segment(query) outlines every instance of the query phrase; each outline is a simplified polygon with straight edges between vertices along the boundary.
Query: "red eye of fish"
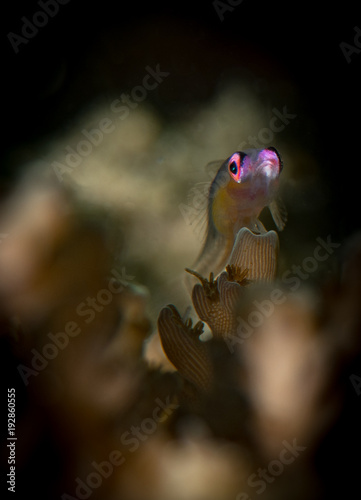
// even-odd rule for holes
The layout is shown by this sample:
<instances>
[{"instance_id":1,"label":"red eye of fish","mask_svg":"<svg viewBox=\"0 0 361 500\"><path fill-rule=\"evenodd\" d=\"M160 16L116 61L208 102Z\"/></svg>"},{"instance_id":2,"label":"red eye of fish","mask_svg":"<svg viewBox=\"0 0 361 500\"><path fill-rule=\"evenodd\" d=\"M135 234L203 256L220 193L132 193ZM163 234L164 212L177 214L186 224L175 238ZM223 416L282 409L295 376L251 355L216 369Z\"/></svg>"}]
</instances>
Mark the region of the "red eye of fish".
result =
<instances>
[{"instance_id":1,"label":"red eye of fish","mask_svg":"<svg viewBox=\"0 0 361 500\"><path fill-rule=\"evenodd\" d=\"M230 157L228 165L228 169L230 174L237 183L239 183L240 182L241 160L240 156L237 152Z\"/></svg>"},{"instance_id":2,"label":"red eye of fish","mask_svg":"<svg viewBox=\"0 0 361 500\"><path fill-rule=\"evenodd\" d=\"M232 174L235 175L237 174L238 169L237 165L235 161L234 161L229 165L229 169Z\"/></svg>"}]
</instances>

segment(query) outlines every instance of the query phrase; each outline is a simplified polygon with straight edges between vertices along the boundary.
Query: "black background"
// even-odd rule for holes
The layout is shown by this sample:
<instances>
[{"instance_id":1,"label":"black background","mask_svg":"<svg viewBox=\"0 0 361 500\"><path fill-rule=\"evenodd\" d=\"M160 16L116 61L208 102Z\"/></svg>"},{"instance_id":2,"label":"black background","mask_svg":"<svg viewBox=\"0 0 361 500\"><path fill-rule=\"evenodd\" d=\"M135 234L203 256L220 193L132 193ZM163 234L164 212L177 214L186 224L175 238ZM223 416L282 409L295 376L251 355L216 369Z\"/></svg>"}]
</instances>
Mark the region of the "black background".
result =
<instances>
[{"instance_id":1,"label":"black background","mask_svg":"<svg viewBox=\"0 0 361 500\"><path fill-rule=\"evenodd\" d=\"M350 234L359 224L359 194L360 82L361 55L353 54L349 64L339 47L341 42L353 43L355 26L361 24L350 1L325 7L320 4L244 1L231 12L225 12L223 22L219 19L212 1L152 3L70 0L28 43L20 45L16 55L7 37L9 31L20 35L24 16L31 18L40 9L36 1L22 1L6 5L1 35L2 56L2 136L3 140L2 187L14 178L23 160L24 150L31 149L33 143L66 126L74 115L106 88L115 90L128 82L135 83L134 68L140 68L144 73L144 65L160 61L159 47L168 48L168 67L175 61L191 73L191 77L177 87L175 83L170 100L183 104L207 96L208 89L205 85L197 90L196 80L197 74L212 66L212 52L218 45L221 52L223 43L241 53L244 46L263 53L265 60L269 59L285 69L298 88L316 125L314 153L323 168L323 178L332 193L331 214L340 237ZM205 56L195 56L198 46L188 47L157 35L157 26L170 20L176 20L186 34L206 31L214 41L204 67L200 62ZM127 46L128 56L121 63L121 77L113 79L107 61L101 66L102 56L98 49L125 35L119 47L127 43L127 34L137 29L137 46L131 56ZM162 107L166 118L171 118L164 99L157 107ZM148 27L142 40L140 27L145 23ZM99 58L97 66L92 66L95 53ZM149 29L153 24L154 32L149 40ZM210 72L210 80L217 77ZM209 81L209 90L214 82ZM134 43L130 35L129 44Z\"/></svg>"}]
</instances>

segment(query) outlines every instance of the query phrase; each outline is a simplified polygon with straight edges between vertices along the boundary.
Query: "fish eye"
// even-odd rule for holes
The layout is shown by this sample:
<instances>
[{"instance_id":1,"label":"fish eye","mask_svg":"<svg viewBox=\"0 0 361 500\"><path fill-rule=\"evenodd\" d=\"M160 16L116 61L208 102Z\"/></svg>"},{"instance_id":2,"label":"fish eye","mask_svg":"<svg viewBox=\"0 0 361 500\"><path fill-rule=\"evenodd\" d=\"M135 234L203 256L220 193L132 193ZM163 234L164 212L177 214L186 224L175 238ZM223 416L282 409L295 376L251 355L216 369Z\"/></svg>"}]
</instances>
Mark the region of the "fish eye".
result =
<instances>
[{"instance_id":1,"label":"fish eye","mask_svg":"<svg viewBox=\"0 0 361 500\"><path fill-rule=\"evenodd\" d=\"M235 161L232 161L229 166L229 171L234 175L236 175L238 170L238 169L237 165Z\"/></svg>"},{"instance_id":2,"label":"fish eye","mask_svg":"<svg viewBox=\"0 0 361 500\"><path fill-rule=\"evenodd\" d=\"M234 153L230 158L228 164L228 169L229 173L232 177L237 183L240 181L241 165L241 158L239 154L238 153Z\"/></svg>"}]
</instances>

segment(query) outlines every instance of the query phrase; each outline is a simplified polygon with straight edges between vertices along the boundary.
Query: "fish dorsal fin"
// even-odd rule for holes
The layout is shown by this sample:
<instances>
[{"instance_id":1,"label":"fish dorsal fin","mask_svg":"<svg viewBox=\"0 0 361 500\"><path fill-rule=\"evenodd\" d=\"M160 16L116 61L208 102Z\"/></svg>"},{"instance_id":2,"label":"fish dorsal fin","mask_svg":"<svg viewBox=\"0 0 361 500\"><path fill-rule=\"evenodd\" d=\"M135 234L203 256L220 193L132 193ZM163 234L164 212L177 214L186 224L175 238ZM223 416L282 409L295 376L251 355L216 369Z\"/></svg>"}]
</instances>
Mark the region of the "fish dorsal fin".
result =
<instances>
[{"instance_id":1,"label":"fish dorsal fin","mask_svg":"<svg viewBox=\"0 0 361 500\"><path fill-rule=\"evenodd\" d=\"M225 266L225 260L229 254L231 249L228 248L226 238L217 232L210 217L210 207L209 194L210 188L224 160L217 160L208 163L204 168L206 176L206 181L196 183L189 192L187 199L188 206L193 207L193 218L191 223L203 243L202 249L195 263L190 267L194 270L208 278L209 272L214 272L216 275ZM186 288L190 289L197 280L188 273L185 278Z\"/></svg>"},{"instance_id":2,"label":"fish dorsal fin","mask_svg":"<svg viewBox=\"0 0 361 500\"><path fill-rule=\"evenodd\" d=\"M287 220L287 210L283 202L278 198L277 200L273 200L269 205L269 208L273 219L279 231L283 230L286 224Z\"/></svg>"},{"instance_id":3,"label":"fish dorsal fin","mask_svg":"<svg viewBox=\"0 0 361 500\"><path fill-rule=\"evenodd\" d=\"M216 160L208 163L204 168L204 172L202 176L205 180L195 183L188 192L187 197L187 202L179 205L180 211L184 218L187 225L192 226L194 233L198 236L200 241L204 244L207 234L207 219L208 215L209 193L210 187L219 169L223 162L223 160Z\"/></svg>"},{"instance_id":4,"label":"fish dorsal fin","mask_svg":"<svg viewBox=\"0 0 361 500\"><path fill-rule=\"evenodd\" d=\"M184 219L186 225L190 227L193 233L197 235L202 235L198 238L202 241L205 239L201 236L205 233L205 229L207 220L207 213L210 183L203 181L192 185L188 192L184 201L178 205L179 210Z\"/></svg>"},{"instance_id":5,"label":"fish dorsal fin","mask_svg":"<svg viewBox=\"0 0 361 500\"><path fill-rule=\"evenodd\" d=\"M204 170L211 183L214 179L218 171L222 164L223 164L224 160L215 160L210 162L205 165Z\"/></svg>"}]
</instances>

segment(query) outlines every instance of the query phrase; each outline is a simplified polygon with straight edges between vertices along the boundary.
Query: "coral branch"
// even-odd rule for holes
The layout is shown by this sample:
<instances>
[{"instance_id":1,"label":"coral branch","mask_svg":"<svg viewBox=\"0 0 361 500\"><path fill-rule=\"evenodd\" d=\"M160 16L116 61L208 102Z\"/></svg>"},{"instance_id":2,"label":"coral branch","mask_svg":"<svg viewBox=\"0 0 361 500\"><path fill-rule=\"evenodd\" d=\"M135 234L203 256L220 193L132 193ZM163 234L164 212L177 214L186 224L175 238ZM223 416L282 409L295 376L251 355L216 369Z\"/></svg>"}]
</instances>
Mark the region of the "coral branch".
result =
<instances>
[{"instance_id":1,"label":"coral branch","mask_svg":"<svg viewBox=\"0 0 361 500\"><path fill-rule=\"evenodd\" d=\"M193 327L190 318L184 323L179 313L174 305L169 305L160 312L158 320L158 328L163 348L167 356L177 369L182 376L202 390L206 390L210 387L212 375L211 361L207 345L200 340L199 336L203 331L203 323L199 322Z\"/></svg>"}]
</instances>

